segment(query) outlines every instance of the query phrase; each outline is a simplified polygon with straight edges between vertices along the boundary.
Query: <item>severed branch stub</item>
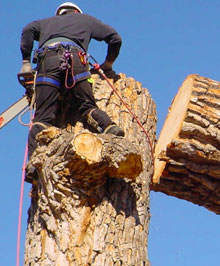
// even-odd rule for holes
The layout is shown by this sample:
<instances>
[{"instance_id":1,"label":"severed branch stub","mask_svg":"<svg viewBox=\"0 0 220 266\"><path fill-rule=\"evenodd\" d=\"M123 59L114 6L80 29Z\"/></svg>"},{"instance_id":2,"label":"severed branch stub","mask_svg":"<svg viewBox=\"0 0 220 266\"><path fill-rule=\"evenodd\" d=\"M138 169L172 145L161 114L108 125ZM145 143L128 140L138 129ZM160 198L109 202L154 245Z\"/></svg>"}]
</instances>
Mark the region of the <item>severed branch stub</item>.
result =
<instances>
[{"instance_id":1,"label":"severed branch stub","mask_svg":"<svg viewBox=\"0 0 220 266\"><path fill-rule=\"evenodd\" d=\"M89 183L97 183L104 184L106 177L121 178L127 178L134 181L136 177L140 174L143 168L140 154L134 144L131 143L123 137L119 137L109 134L93 134L87 131L74 135L66 131L53 127L49 128L44 130L37 137L39 144L32 162L33 164L37 168L40 175L42 169L44 169L47 164L48 171L53 171L57 178L62 176L80 181L80 187L84 182ZM62 154L61 158L58 154ZM48 151L45 153L45 148Z\"/></svg>"}]
</instances>

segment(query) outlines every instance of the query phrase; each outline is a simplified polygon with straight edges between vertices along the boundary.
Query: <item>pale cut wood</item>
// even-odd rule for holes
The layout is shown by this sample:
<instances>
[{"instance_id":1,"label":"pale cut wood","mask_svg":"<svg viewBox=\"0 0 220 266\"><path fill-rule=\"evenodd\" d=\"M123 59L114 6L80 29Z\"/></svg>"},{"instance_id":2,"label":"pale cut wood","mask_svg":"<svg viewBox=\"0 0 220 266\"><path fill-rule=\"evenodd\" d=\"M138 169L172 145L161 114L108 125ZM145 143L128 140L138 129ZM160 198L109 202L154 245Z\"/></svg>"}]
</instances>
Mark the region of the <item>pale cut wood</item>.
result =
<instances>
[{"instance_id":1,"label":"pale cut wood","mask_svg":"<svg viewBox=\"0 0 220 266\"><path fill-rule=\"evenodd\" d=\"M166 146L171 142L171 140L177 137L181 129L181 128L185 115L191 95L193 82L193 76L189 76L184 82L180 88L178 92L178 93L174 99L171 107L168 112L165 123L160 134L157 144L155 148L155 169L153 178L153 182L155 183L159 183L160 177L166 165L166 162L159 159L159 158L161 151L162 151L166 150Z\"/></svg>"},{"instance_id":2,"label":"pale cut wood","mask_svg":"<svg viewBox=\"0 0 220 266\"><path fill-rule=\"evenodd\" d=\"M93 86L98 105L109 114L113 121L123 128L126 134L124 138L111 135L90 133L84 121L77 118L73 119L76 123L70 120L71 124L65 129L50 128L38 135L39 144L32 159L33 164L37 167L39 174L39 179L32 191L32 200L29 212L25 252L25 261L24 265L29 266L52 265L59 266L140 266L149 265L147 249L148 231L150 218L149 207L149 186L153 172L153 160L150 147L147 139L125 108L104 80L95 73ZM132 78L127 77L123 74L117 75L113 73L111 81L126 103L130 105L145 127L154 146L156 126L156 111L155 104L148 91ZM71 109L70 114L74 113Z\"/></svg>"},{"instance_id":3,"label":"pale cut wood","mask_svg":"<svg viewBox=\"0 0 220 266\"><path fill-rule=\"evenodd\" d=\"M187 200L202 206L220 215L220 173L219 169L220 165L220 83L216 81L194 74L187 77L177 94L172 104L160 135L156 149L156 163L155 161L156 170L153 179L152 190L159 191L183 199Z\"/></svg>"},{"instance_id":4,"label":"pale cut wood","mask_svg":"<svg viewBox=\"0 0 220 266\"><path fill-rule=\"evenodd\" d=\"M76 153L80 155L80 156L84 156L88 163L96 162L100 162L101 160L102 154L102 140L97 137L89 133L82 133L78 135L77 135L71 143L75 147L76 151Z\"/></svg>"}]
</instances>

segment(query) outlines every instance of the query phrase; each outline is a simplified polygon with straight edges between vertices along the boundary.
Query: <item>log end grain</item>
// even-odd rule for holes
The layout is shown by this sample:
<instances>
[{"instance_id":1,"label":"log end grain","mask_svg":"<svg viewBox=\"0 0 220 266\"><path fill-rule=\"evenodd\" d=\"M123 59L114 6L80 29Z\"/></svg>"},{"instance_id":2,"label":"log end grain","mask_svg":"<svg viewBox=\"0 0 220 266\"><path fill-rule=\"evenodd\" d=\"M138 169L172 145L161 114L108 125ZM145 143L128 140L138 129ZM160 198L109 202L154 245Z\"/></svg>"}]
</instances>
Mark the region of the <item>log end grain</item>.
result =
<instances>
[{"instance_id":1,"label":"log end grain","mask_svg":"<svg viewBox=\"0 0 220 266\"><path fill-rule=\"evenodd\" d=\"M90 133L85 132L80 134L75 137L72 144L74 145L77 154L86 158L87 162L90 163L100 162L102 157L101 152L102 154L102 143L101 139L94 135Z\"/></svg>"}]
</instances>

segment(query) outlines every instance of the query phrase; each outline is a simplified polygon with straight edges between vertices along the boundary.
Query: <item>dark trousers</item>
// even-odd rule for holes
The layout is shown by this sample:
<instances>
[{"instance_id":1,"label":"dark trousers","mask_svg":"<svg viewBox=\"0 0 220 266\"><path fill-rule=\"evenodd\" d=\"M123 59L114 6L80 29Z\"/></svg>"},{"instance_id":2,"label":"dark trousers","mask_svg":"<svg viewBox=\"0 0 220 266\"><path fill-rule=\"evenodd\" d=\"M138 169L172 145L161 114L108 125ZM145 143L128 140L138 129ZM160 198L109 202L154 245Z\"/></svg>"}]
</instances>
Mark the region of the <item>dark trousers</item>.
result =
<instances>
[{"instance_id":1,"label":"dark trousers","mask_svg":"<svg viewBox=\"0 0 220 266\"><path fill-rule=\"evenodd\" d=\"M44 124L48 126L57 126L57 121L58 113L63 110L59 108L59 100L60 92L62 92L62 88L59 89L52 85L44 84L37 84L36 89L36 109L34 118L33 123L39 122ZM83 80L76 83L74 87L71 90L71 100L76 107L76 109L80 116L84 117L93 109L95 109L95 119L103 130L111 124L113 123L107 114L103 111L98 108L95 101L91 84L87 80ZM40 68L38 73L41 75L44 73L49 76L58 79L58 77L63 84L64 75L59 69L59 63L58 56L53 56L55 57L50 57L43 62L43 67ZM35 141L36 134L43 130L45 128L41 125L37 124L34 124L29 133L28 142L28 157L30 158L32 154L36 148L36 139ZM65 101L63 104L65 105Z\"/></svg>"}]
</instances>

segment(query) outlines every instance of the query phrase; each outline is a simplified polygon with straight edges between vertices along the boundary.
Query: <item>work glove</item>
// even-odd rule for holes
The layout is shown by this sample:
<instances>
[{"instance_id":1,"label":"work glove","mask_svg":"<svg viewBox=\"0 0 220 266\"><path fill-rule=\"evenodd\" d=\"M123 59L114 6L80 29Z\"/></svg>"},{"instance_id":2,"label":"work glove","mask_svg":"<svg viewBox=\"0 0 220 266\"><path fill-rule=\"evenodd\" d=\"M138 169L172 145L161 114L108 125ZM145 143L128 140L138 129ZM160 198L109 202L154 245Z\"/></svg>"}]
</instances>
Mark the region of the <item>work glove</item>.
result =
<instances>
[{"instance_id":1,"label":"work glove","mask_svg":"<svg viewBox=\"0 0 220 266\"><path fill-rule=\"evenodd\" d=\"M103 64L100 65L100 68L105 72L112 71L112 68L113 62L109 61L106 60Z\"/></svg>"},{"instance_id":2,"label":"work glove","mask_svg":"<svg viewBox=\"0 0 220 266\"><path fill-rule=\"evenodd\" d=\"M29 73L33 71L32 68L31 64L29 60L23 60L22 62L22 66L20 72L18 73Z\"/></svg>"}]
</instances>

